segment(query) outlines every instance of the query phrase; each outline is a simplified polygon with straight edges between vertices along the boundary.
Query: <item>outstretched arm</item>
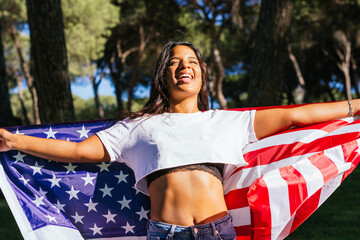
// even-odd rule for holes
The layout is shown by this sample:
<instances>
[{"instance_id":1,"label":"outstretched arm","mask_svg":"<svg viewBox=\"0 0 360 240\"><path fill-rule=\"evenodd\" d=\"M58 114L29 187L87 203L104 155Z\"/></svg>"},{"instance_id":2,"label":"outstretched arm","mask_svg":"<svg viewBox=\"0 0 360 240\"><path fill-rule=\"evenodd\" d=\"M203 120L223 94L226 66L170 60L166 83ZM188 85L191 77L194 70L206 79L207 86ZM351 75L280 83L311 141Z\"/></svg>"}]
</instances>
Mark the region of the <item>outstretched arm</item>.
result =
<instances>
[{"instance_id":1,"label":"outstretched arm","mask_svg":"<svg viewBox=\"0 0 360 240\"><path fill-rule=\"evenodd\" d=\"M258 139L261 139L276 133L287 129L292 126L304 126L318 123L342 118L350 116L350 109L348 101L338 101L340 102L322 103L311 104L292 108L282 109L281 108L275 109L258 110L255 114L255 118L254 125L255 133ZM360 112L360 99L350 101L354 115Z\"/></svg>"},{"instance_id":2,"label":"outstretched arm","mask_svg":"<svg viewBox=\"0 0 360 240\"><path fill-rule=\"evenodd\" d=\"M64 162L96 162L109 161L110 158L108 153L99 138L95 135L83 141L78 143L61 140L39 138L30 136L13 134L4 129L0 129L0 151L19 150L32 155L55 161Z\"/></svg>"}]
</instances>

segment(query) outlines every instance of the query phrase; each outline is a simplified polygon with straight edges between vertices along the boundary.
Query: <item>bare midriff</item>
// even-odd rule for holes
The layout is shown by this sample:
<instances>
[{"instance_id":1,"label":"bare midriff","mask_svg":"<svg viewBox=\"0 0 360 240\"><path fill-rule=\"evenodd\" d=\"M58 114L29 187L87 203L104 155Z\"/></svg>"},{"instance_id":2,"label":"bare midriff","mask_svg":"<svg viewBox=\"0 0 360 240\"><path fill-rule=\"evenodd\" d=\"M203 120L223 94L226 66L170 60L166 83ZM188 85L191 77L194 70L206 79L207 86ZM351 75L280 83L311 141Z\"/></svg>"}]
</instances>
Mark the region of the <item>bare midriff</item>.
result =
<instances>
[{"instance_id":1,"label":"bare midriff","mask_svg":"<svg viewBox=\"0 0 360 240\"><path fill-rule=\"evenodd\" d=\"M199 170L192 170L190 171L181 171L168 173L154 180L149 187L149 193L151 201L151 219L162 222L185 226L190 226L208 223L224 217L227 213L227 209L224 198L222 182L212 174Z\"/></svg>"}]
</instances>

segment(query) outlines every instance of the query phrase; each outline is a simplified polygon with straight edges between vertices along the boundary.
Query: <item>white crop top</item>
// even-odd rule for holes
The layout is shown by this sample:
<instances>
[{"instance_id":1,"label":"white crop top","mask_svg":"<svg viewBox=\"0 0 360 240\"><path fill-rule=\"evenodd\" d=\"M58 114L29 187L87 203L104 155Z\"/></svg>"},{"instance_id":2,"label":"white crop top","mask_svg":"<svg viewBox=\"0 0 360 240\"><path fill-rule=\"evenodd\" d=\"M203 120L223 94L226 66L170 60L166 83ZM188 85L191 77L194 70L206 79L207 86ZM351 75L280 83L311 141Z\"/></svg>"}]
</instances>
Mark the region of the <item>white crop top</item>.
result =
<instances>
[{"instance_id":1,"label":"white crop top","mask_svg":"<svg viewBox=\"0 0 360 240\"><path fill-rule=\"evenodd\" d=\"M114 126L96 133L109 153L111 161L125 162L134 172L136 182L135 187L148 196L147 181L146 176L157 170L200 163L219 163L230 164L236 167L241 167L247 165L243 157L242 150L248 143L257 141L253 127L255 111L242 111L208 110L210 111L191 113L166 113L149 117L143 117L133 120L127 119L117 122Z\"/></svg>"}]
</instances>

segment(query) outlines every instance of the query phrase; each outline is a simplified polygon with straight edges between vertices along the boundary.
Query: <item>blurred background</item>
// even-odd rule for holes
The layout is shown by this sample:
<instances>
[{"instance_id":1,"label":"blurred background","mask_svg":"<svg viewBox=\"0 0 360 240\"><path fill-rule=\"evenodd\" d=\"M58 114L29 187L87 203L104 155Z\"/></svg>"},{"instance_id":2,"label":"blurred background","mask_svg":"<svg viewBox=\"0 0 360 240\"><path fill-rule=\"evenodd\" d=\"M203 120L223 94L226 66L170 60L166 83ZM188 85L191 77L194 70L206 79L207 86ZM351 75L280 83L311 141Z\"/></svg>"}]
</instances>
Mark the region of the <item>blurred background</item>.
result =
<instances>
[{"instance_id":1,"label":"blurred background","mask_svg":"<svg viewBox=\"0 0 360 240\"><path fill-rule=\"evenodd\" d=\"M293 0L90 0L0 0L0 127L20 125L113 118L119 117L123 111L138 111L147 100L152 73L156 59L165 43L170 40L189 41L198 46L209 67L209 94L212 108L234 108L254 106L297 104L359 98L360 30L359 25L360 0L315 0L311 1ZM359 198L360 175L357 169L331 199L312 217L288 238L292 239L356 239L359 235ZM0 239L21 239L20 235L4 200L0 197Z\"/></svg>"}]
</instances>

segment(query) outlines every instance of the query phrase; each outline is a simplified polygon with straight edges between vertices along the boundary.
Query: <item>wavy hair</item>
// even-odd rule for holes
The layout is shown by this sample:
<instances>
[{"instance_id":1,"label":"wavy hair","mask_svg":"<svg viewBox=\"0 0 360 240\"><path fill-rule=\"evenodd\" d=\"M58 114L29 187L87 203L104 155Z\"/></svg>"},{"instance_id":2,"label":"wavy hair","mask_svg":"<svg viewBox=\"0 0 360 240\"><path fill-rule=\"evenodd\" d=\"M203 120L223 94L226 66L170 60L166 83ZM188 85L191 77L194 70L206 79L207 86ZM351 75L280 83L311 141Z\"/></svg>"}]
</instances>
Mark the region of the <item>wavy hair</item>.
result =
<instances>
[{"instance_id":1,"label":"wavy hair","mask_svg":"<svg viewBox=\"0 0 360 240\"><path fill-rule=\"evenodd\" d=\"M169 41L164 47L161 52L157 61L155 69L152 77L151 86L151 90L149 100L145 104L141 110L131 115L130 118L134 119L146 115L155 115L164 113L169 112L170 104L170 95L168 89L168 85L166 77L166 71L169 65L169 61L171 57L171 52L173 48L180 45L189 47L193 50L198 60L201 69L202 77L202 85L200 90L198 94L198 98L197 103L200 111L204 111L209 109L209 103L207 87L207 66L201 56L200 52L197 47L193 44L189 42L179 42Z\"/></svg>"}]
</instances>

